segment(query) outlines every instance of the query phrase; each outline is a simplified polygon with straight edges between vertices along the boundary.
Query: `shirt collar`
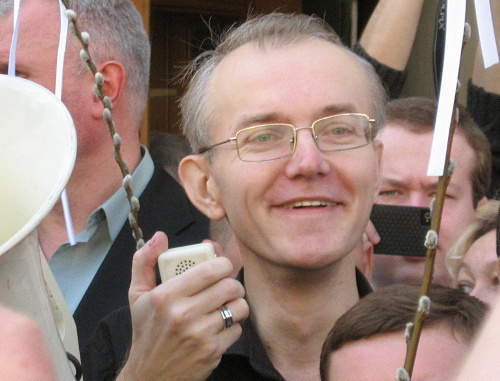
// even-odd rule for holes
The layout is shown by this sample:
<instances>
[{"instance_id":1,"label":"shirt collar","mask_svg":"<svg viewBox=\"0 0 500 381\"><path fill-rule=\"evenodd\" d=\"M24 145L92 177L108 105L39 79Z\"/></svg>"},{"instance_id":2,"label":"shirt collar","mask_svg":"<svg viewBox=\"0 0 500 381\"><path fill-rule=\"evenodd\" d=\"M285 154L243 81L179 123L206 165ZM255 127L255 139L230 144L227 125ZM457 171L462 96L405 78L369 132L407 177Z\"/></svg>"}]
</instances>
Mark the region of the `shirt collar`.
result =
<instances>
[{"instance_id":1,"label":"shirt collar","mask_svg":"<svg viewBox=\"0 0 500 381\"><path fill-rule=\"evenodd\" d=\"M255 371L261 375L274 380L283 380L283 378L275 368L269 358L250 318L247 318L242 324L242 334L238 340L227 350L223 357L233 355L246 357ZM244 285L244 270L242 267L236 279Z\"/></svg>"},{"instance_id":2,"label":"shirt collar","mask_svg":"<svg viewBox=\"0 0 500 381\"><path fill-rule=\"evenodd\" d=\"M127 199L126 191L122 186L121 188L97 210L93 212L90 218L101 209L104 211L107 222L111 240L114 241L118 235L123 225L123 221L127 220L130 209L129 202L122 202ZM154 164L150 154L146 147L142 146L143 158L132 175L131 186L134 192L134 196L138 199L148 184L154 172Z\"/></svg>"}]
</instances>

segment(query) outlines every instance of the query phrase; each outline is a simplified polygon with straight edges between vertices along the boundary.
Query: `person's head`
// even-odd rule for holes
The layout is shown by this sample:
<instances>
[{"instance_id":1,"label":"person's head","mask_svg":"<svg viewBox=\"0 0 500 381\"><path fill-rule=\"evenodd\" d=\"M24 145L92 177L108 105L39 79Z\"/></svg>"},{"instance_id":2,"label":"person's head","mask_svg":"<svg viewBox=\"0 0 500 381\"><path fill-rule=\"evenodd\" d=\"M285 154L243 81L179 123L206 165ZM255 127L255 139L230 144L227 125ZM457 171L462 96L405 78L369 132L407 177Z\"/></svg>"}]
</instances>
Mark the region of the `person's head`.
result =
<instances>
[{"instance_id":1,"label":"person's head","mask_svg":"<svg viewBox=\"0 0 500 381\"><path fill-rule=\"evenodd\" d=\"M366 296L339 318L328 335L323 346L320 365L321 380L358 381L368 380L373 381L394 379L397 369L404 366L406 350L405 330L408 323L413 322L419 300L420 288L416 285L399 284L382 288ZM424 323L417 352L412 379L416 381L445 380L451 379L474 336L478 331L487 310L486 305L477 299L459 290L433 284L428 295L431 300L430 311Z\"/></svg>"},{"instance_id":2,"label":"person's head","mask_svg":"<svg viewBox=\"0 0 500 381\"><path fill-rule=\"evenodd\" d=\"M454 282L454 286L482 300L491 306L497 298L500 291L499 263L496 243L497 239L497 223L499 212L500 201L491 200L477 208L476 213L447 255L447 262L449 270Z\"/></svg>"},{"instance_id":3,"label":"person's head","mask_svg":"<svg viewBox=\"0 0 500 381\"><path fill-rule=\"evenodd\" d=\"M344 47L337 34L321 19L304 15L274 13L267 15L253 17L237 28L230 30L222 37L216 49L203 53L193 61L187 74L193 74L188 89L181 102L184 132L192 146L193 152L198 152L201 148L209 146L212 142L211 136L212 112L214 111L210 101L210 83L216 68L225 58L242 46L251 44L263 52L276 50L301 43L313 39L317 39L329 42L340 48L361 66L373 92L373 99L374 117L377 121L373 128L377 130L383 121L385 112L383 109L386 103L386 94L381 86L380 81L370 64Z\"/></svg>"},{"instance_id":4,"label":"person's head","mask_svg":"<svg viewBox=\"0 0 500 381\"><path fill-rule=\"evenodd\" d=\"M387 105L386 120L379 133L378 138L384 145L384 152L382 160L382 177L378 203L387 204L428 207L437 190L438 177L434 176L427 176L427 172L433 135L437 106L436 101L422 97L410 97L391 101ZM444 262L445 255L457 238L478 205L483 202L491 180L491 154L489 144L484 134L467 113L463 107L459 107L459 121L453 139L451 157L457 164L447 189L447 194L441 223L434 278L435 283L451 285L451 281ZM419 282L423 276L424 258L412 257L410 252L407 257L376 255L374 259L374 286L383 286L396 283Z\"/></svg>"},{"instance_id":5,"label":"person's head","mask_svg":"<svg viewBox=\"0 0 500 381\"><path fill-rule=\"evenodd\" d=\"M149 150L153 159L162 165L165 170L174 178L179 181L178 172L178 167L180 162L183 158L191 153L191 152L188 142L183 137L170 133L166 132L152 131L149 135Z\"/></svg>"},{"instance_id":6,"label":"person's head","mask_svg":"<svg viewBox=\"0 0 500 381\"><path fill-rule=\"evenodd\" d=\"M370 125L375 134L384 113L385 92L371 66L342 46L336 34L319 19L307 16L274 13L251 19L225 36L215 50L206 53L194 62L194 73L181 104L184 131L196 155L189 156L181 162L180 177L193 203L211 219L218 220L226 217L239 242L243 257L247 251L267 256L268 261L310 268L317 268L338 260L360 242L378 186L380 145L370 137ZM346 113L362 113L370 117L358 114L325 119L315 125L322 150L318 148L309 127L294 132L294 128L309 126L319 119Z\"/></svg>"},{"instance_id":7,"label":"person's head","mask_svg":"<svg viewBox=\"0 0 500 381\"><path fill-rule=\"evenodd\" d=\"M98 68L105 77L104 92L112 99L116 118L120 119L122 114L126 114L128 125L127 129L137 135L147 100L150 59L150 49L148 37L144 29L141 16L130 0L79 0L70 2L72 8L77 14L77 21L81 30L90 33L90 53ZM59 42L60 18L59 1L45 0L22 0L21 5L18 42L16 52L16 67L18 75L38 83L53 91L55 87L57 50ZM101 133L100 129L107 133L106 125L98 130L88 127L89 120L102 120L102 107L93 92L93 77L78 53L82 48L77 38L69 32L65 62L63 94L62 99L70 111L76 124L79 140L79 152L85 147L91 149L90 145L84 146L87 136L90 141ZM13 0L0 0L0 73L6 74L12 34L13 12ZM125 134L121 125L116 124L121 133Z\"/></svg>"}]
</instances>

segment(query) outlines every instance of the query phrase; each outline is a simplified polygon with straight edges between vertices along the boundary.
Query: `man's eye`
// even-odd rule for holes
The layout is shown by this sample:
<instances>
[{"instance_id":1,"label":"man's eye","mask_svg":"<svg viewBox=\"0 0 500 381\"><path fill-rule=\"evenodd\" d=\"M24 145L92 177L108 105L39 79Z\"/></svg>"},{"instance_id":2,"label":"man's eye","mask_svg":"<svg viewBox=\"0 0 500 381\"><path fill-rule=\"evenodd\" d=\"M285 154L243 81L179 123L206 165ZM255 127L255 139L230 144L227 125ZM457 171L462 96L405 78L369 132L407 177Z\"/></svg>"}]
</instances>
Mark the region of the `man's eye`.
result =
<instances>
[{"instance_id":1,"label":"man's eye","mask_svg":"<svg viewBox=\"0 0 500 381\"><path fill-rule=\"evenodd\" d=\"M350 137L356 134L355 128L352 127L346 124L332 123L323 127L321 126L317 128L316 133L324 139L330 138L333 139L341 137Z\"/></svg>"},{"instance_id":2,"label":"man's eye","mask_svg":"<svg viewBox=\"0 0 500 381\"><path fill-rule=\"evenodd\" d=\"M445 195L446 200L447 199L455 199L455 196L453 194L447 193ZM437 196L437 194L438 193L434 192L428 195L430 196L428 197L433 198Z\"/></svg>"},{"instance_id":3,"label":"man's eye","mask_svg":"<svg viewBox=\"0 0 500 381\"><path fill-rule=\"evenodd\" d=\"M266 133L264 134L260 134L254 137L253 141L262 142L267 142L273 139L273 135L270 134L270 133Z\"/></svg>"},{"instance_id":4,"label":"man's eye","mask_svg":"<svg viewBox=\"0 0 500 381\"><path fill-rule=\"evenodd\" d=\"M260 143L277 142L281 140L286 136L289 131L288 129L284 129L280 126L274 128L270 127L270 128L250 130L249 133L244 136L241 136L242 142L246 144L251 143Z\"/></svg>"},{"instance_id":5,"label":"man's eye","mask_svg":"<svg viewBox=\"0 0 500 381\"><path fill-rule=\"evenodd\" d=\"M7 75L8 73L8 69L7 65L0 65L0 74ZM15 76L18 77L27 78L27 75L17 70L15 70Z\"/></svg>"},{"instance_id":6,"label":"man's eye","mask_svg":"<svg viewBox=\"0 0 500 381\"><path fill-rule=\"evenodd\" d=\"M8 73L8 69L6 65L0 65L0 74L7 75ZM16 71L15 75L18 76L19 73Z\"/></svg>"},{"instance_id":7,"label":"man's eye","mask_svg":"<svg viewBox=\"0 0 500 381\"><path fill-rule=\"evenodd\" d=\"M400 194L397 190L387 190L385 191L380 191L379 194L381 196L394 196Z\"/></svg>"},{"instance_id":8,"label":"man's eye","mask_svg":"<svg viewBox=\"0 0 500 381\"><path fill-rule=\"evenodd\" d=\"M348 133L349 131L349 130L343 127L336 127L331 129L331 133L334 135L344 135Z\"/></svg>"}]
</instances>

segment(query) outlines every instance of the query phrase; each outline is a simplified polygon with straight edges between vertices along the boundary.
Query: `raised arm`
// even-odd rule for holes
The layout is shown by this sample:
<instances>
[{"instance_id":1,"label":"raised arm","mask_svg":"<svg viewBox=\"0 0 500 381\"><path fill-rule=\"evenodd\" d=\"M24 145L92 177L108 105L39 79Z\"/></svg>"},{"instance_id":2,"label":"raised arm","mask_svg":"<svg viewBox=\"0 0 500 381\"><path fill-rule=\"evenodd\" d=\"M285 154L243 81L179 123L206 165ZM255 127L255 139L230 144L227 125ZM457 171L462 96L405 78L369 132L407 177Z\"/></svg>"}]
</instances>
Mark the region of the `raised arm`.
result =
<instances>
[{"instance_id":1,"label":"raised arm","mask_svg":"<svg viewBox=\"0 0 500 381\"><path fill-rule=\"evenodd\" d=\"M478 44L474 64L472 76L467 89L467 109L476 123L477 123L487 136L491 146L493 159L492 180L488 196L492 198L499 195L500 189L500 62L485 69L480 43ZM497 50L500 50L500 2L497 0L491 0L490 3L492 14L497 46Z\"/></svg>"},{"instance_id":2,"label":"raised arm","mask_svg":"<svg viewBox=\"0 0 500 381\"><path fill-rule=\"evenodd\" d=\"M417 30L424 0L379 0L377 5L362 34L359 42L361 46L370 57L387 66L393 69L401 71L406 68Z\"/></svg>"},{"instance_id":3,"label":"raised arm","mask_svg":"<svg viewBox=\"0 0 500 381\"><path fill-rule=\"evenodd\" d=\"M484 67L482 53L480 44L478 44L474 64L472 78L472 83L477 86L484 88L485 91L500 95L500 64L496 64L487 68ZM490 1L490 5L493 18L493 22L497 45L497 50L500 50L500 1L494 0Z\"/></svg>"}]
</instances>

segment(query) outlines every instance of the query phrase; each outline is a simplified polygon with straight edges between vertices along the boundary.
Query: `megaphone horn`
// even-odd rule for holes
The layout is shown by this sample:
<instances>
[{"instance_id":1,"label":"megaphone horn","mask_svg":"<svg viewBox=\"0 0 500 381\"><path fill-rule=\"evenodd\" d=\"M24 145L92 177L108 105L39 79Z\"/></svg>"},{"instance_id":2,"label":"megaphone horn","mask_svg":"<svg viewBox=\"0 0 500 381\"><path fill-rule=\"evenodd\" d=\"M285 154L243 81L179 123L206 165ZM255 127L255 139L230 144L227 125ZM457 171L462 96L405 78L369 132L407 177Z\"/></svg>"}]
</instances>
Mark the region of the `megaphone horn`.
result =
<instances>
[{"instance_id":1,"label":"megaphone horn","mask_svg":"<svg viewBox=\"0 0 500 381\"><path fill-rule=\"evenodd\" d=\"M0 75L0 288L0 304L4 304L33 318L40 326L54 360L59 379L66 380L74 378L56 322L50 300L51 292L47 292L46 283L42 272L41 251L36 233L36 227L55 205L68 181L74 165L77 149L75 128L71 117L65 106L47 89L31 81L16 77ZM73 334L76 338L76 327Z\"/></svg>"}]
</instances>

